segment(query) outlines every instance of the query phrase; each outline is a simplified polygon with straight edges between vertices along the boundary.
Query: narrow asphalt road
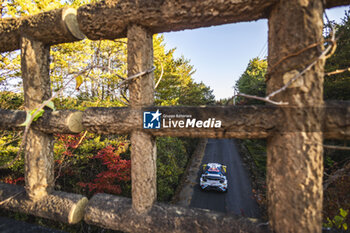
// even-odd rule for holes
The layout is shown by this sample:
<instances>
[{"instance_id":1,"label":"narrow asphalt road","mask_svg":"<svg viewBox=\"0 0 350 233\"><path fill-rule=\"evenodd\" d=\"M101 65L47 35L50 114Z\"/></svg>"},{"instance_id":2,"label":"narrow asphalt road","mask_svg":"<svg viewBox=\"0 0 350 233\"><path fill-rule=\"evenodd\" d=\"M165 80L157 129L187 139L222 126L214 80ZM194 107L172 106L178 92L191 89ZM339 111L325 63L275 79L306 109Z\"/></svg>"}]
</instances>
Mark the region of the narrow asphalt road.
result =
<instances>
[{"instance_id":1,"label":"narrow asphalt road","mask_svg":"<svg viewBox=\"0 0 350 233\"><path fill-rule=\"evenodd\" d=\"M227 193L221 193L214 191L202 191L197 183L194 189L190 206L193 207L207 209L229 213L233 213L247 217L260 218L259 209L257 204L253 197L250 180L247 172L243 166L240 156L239 156L237 148L233 139L209 139L202 162L202 164L211 162L215 162L223 164L227 166L228 189ZM197 182L199 183L199 177L202 169L199 170Z\"/></svg>"}]
</instances>

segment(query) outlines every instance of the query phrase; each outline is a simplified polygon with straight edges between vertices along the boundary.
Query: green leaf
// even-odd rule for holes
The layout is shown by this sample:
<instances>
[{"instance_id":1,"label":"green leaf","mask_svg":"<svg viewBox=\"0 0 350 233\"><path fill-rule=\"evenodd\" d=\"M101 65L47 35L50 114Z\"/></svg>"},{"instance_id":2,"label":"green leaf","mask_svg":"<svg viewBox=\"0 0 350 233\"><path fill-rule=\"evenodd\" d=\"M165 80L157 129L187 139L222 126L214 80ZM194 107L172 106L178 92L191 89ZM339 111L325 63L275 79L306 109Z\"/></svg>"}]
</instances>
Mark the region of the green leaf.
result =
<instances>
[{"instance_id":1,"label":"green leaf","mask_svg":"<svg viewBox=\"0 0 350 233\"><path fill-rule=\"evenodd\" d=\"M343 218L341 216L337 215L336 215L333 220L333 222L338 229L342 228L341 227L341 223L343 222Z\"/></svg>"},{"instance_id":2,"label":"green leaf","mask_svg":"<svg viewBox=\"0 0 350 233\"><path fill-rule=\"evenodd\" d=\"M50 108L54 111L56 111L53 101L50 101L45 105Z\"/></svg>"},{"instance_id":3,"label":"green leaf","mask_svg":"<svg viewBox=\"0 0 350 233\"><path fill-rule=\"evenodd\" d=\"M347 223L343 223L343 229L346 230L348 229Z\"/></svg>"},{"instance_id":4,"label":"green leaf","mask_svg":"<svg viewBox=\"0 0 350 233\"><path fill-rule=\"evenodd\" d=\"M43 109L39 110L35 115L36 116L33 116L34 114L37 110L38 109L35 109L31 111L26 111L26 120L21 124L18 126L27 126L33 117L33 121L35 121L40 117L43 115L44 111Z\"/></svg>"},{"instance_id":5,"label":"green leaf","mask_svg":"<svg viewBox=\"0 0 350 233\"><path fill-rule=\"evenodd\" d=\"M35 121L40 117L43 115L44 111L42 108L41 110L39 110L33 118L33 121ZM31 114L33 114L38 110L34 109L36 110L33 110Z\"/></svg>"},{"instance_id":6,"label":"green leaf","mask_svg":"<svg viewBox=\"0 0 350 233\"><path fill-rule=\"evenodd\" d=\"M348 213L347 211L341 208L340 209L340 214L343 218L347 218L346 217Z\"/></svg>"}]
</instances>

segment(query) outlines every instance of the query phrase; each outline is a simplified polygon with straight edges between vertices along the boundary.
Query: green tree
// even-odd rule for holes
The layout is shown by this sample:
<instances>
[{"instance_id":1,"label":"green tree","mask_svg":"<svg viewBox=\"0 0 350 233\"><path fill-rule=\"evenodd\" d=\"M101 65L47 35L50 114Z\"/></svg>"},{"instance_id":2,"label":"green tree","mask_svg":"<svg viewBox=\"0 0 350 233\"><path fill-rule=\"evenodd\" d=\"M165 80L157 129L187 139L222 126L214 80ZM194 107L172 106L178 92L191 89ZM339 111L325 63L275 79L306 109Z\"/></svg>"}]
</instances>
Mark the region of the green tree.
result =
<instances>
[{"instance_id":1,"label":"green tree","mask_svg":"<svg viewBox=\"0 0 350 233\"><path fill-rule=\"evenodd\" d=\"M350 8L345 14L341 24L335 25L336 29L337 47L335 52L326 62L325 68L325 72L330 72L338 70L346 69L350 67ZM328 76L325 77L324 86L324 99L341 100L350 100L350 71L348 71L334 75Z\"/></svg>"},{"instance_id":2,"label":"green tree","mask_svg":"<svg viewBox=\"0 0 350 233\"><path fill-rule=\"evenodd\" d=\"M71 79L72 75L80 72L86 69L86 73L80 76L84 83L80 88L79 92L75 92L75 84L73 81L64 91L64 96L76 96L81 100L85 100L85 107L94 106L122 106L127 102L128 94L127 88L119 89L118 85L122 77L127 77L127 39L93 41L86 39L73 43L69 43L51 46L51 52L50 75L52 83L52 88L55 92L60 89ZM179 58L174 58L174 54L175 48L167 51L165 48L164 36L154 36L155 80L156 84L161 76L162 77L156 90L156 104L161 105L189 105L210 104L215 100L211 90L202 83L196 84L192 78L192 76L195 71L189 60L183 57ZM5 53L0 58L0 72L2 78L0 81L3 85L3 90L21 89L20 57L18 51ZM37 13L41 11L61 7L67 3L63 4L59 1L44 1L39 3L35 3L29 0L19 0L6 5L4 11L6 16L20 16ZM76 7L85 2L75 1L68 2ZM16 85L10 88L11 83Z\"/></svg>"},{"instance_id":3,"label":"green tree","mask_svg":"<svg viewBox=\"0 0 350 233\"><path fill-rule=\"evenodd\" d=\"M196 83L191 76L195 73L194 67L190 64L190 60L183 58L185 57L174 58L174 54L175 48L167 51L165 49L164 36L159 36L154 39L155 66L158 68L155 73L155 82L158 82L161 72L161 67L163 67L163 76L156 89L155 95L156 97L155 101L157 105L208 105L214 103L215 97L212 93L212 90L207 86L202 83Z\"/></svg>"},{"instance_id":4,"label":"green tree","mask_svg":"<svg viewBox=\"0 0 350 233\"><path fill-rule=\"evenodd\" d=\"M157 196L158 201L170 201L170 199L173 195L183 173L189 157L186 151L185 144L182 140L178 138L164 137L159 137L156 142L157 142Z\"/></svg>"},{"instance_id":5,"label":"green tree","mask_svg":"<svg viewBox=\"0 0 350 233\"><path fill-rule=\"evenodd\" d=\"M84 82L77 92L74 81L64 89L63 96L54 100L57 109L78 109L83 110L88 107L101 106L101 107L120 106L127 102L128 94L127 88L120 90L118 85L122 78L127 76L127 39L93 41L86 39L82 41L51 46L50 59L50 74L53 91L58 91L77 73L85 69L87 73L80 75ZM164 36L154 36L155 80L156 84L162 76L156 91L156 104L163 105L195 105L210 104L214 102L214 97L210 88L201 83L194 82L192 76L195 71L189 60L183 58L174 58L175 49L165 50ZM88 3L90 1L70 1L48 0L40 1L24 0L10 1L6 2L2 11L2 17L19 17L34 14L68 5L72 7L78 7L82 4ZM9 52L0 55L0 73L3 78L3 90L11 90L14 86L21 93L21 85L20 56L19 51ZM1 97L2 108L16 109L23 108L23 94L15 94L8 91L3 91ZM9 147L17 148L19 140L9 143L17 135L8 131L2 133L0 148L3 152L8 151ZM2 157L2 162L11 160L15 155L14 151ZM16 84L9 89L11 83ZM15 164L23 164L22 160ZM170 139L166 142L172 143Z\"/></svg>"},{"instance_id":6,"label":"green tree","mask_svg":"<svg viewBox=\"0 0 350 233\"><path fill-rule=\"evenodd\" d=\"M235 87L238 92L246 94L259 96L264 98L266 90L265 75L267 71L267 59L259 59L258 57L249 61L249 63L246 69L237 82L236 81ZM237 100L238 102L242 102L246 104L263 104L263 102L258 100L248 99L239 97Z\"/></svg>"}]
</instances>

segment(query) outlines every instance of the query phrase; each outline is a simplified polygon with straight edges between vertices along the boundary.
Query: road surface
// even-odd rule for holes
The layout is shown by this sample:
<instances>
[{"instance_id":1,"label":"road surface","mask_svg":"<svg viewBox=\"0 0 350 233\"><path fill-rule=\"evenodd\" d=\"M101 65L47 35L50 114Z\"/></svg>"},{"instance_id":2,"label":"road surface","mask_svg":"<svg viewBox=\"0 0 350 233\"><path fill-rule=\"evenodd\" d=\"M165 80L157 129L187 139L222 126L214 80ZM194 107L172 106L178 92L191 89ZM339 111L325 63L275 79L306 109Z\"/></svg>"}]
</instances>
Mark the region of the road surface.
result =
<instances>
[{"instance_id":1,"label":"road surface","mask_svg":"<svg viewBox=\"0 0 350 233\"><path fill-rule=\"evenodd\" d=\"M194 189L190 205L192 207L200 208L229 213L233 213L247 217L258 218L260 217L258 205L252 197L251 185L249 177L247 172L243 166L240 156L239 156L237 148L233 139L209 139L202 162L202 164L211 162L215 162L223 164L227 166L228 189L227 193L221 193L214 191L202 191L197 183ZM200 168L197 181L199 184Z\"/></svg>"}]
</instances>

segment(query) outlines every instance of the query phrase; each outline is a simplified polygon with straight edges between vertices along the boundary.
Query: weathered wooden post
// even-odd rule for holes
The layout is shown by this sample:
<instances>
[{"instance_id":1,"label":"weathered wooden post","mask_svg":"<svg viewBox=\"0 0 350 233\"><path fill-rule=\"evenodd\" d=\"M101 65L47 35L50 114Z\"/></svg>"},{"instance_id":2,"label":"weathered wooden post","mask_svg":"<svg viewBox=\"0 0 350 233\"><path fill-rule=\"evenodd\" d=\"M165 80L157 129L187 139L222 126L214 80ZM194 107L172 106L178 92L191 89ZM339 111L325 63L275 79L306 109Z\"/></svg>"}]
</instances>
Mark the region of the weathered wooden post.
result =
<instances>
[{"instance_id":1,"label":"weathered wooden post","mask_svg":"<svg viewBox=\"0 0 350 233\"><path fill-rule=\"evenodd\" d=\"M50 127L57 127L61 133L76 133L83 130L82 121L82 112L76 111L64 111L52 113L46 111L43 117L49 117L44 120L40 119L32 125L29 129L25 143L25 187L17 185L0 184L0 194L1 208L12 210L73 224L79 222L83 218L85 207L88 202L87 198L77 194L71 194L53 190L54 185L53 139L52 134L58 132L50 131ZM49 70L50 45L65 42L70 42L83 39L84 35L80 32L76 17L76 10L71 8L62 8L30 16L19 18L4 19L0 20L0 51L10 51L21 48L21 67L23 83L25 106L26 110L33 110L51 97L51 92ZM12 127L19 128L25 117L25 113L18 111L7 111L5 119L12 121ZM42 122L40 127L34 126L38 123ZM5 128L11 125L9 121ZM1 125L7 124L3 122Z\"/></svg>"},{"instance_id":2,"label":"weathered wooden post","mask_svg":"<svg viewBox=\"0 0 350 233\"><path fill-rule=\"evenodd\" d=\"M27 36L22 36L21 41L21 68L23 81L25 105L27 110L33 110L44 101L51 97L51 92L49 72L49 63L50 47L43 44L42 42L36 41ZM43 133L33 129L29 129L25 149L25 174L26 190L29 197L34 200L40 199L50 193L54 185L53 140L52 136Z\"/></svg>"},{"instance_id":3,"label":"weathered wooden post","mask_svg":"<svg viewBox=\"0 0 350 233\"><path fill-rule=\"evenodd\" d=\"M132 205L134 210L139 213L147 212L152 206L157 197L156 188L156 147L154 137L146 133L139 130L134 130L131 134L131 143L132 147L131 152L131 167L132 189ZM127 36L128 40L127 48L128 46L128 75L130 76L150 69L153 65L153 49L152 34L148 32L145 28L135 25L133 25L128 28ZM136 109L141 109L142 107L154 105L154 82L153 73L151 72L132 81L129 86L131 108Z\"/></svg>"},{"instance_id":4,"label":"weathered wooden post","mask_svg":"<svg viewBox=\"0 0 350 233\"><path fill-rule=\"evenodd\" d=\"M298 107L291 110L286 107L283 111L284 122L279 127L279 132L268 138L268 145L267 176L270 225L275 232L321 232L322 214L322 201L323 149L322 145L323 137L321 130L321 122L322 116L319 111L323 105L323 72L324 60L320 61L300 79L278 96L275 100L282 100L289 103L289 107ZM322 0L291 0L278 2L272 9L269 16L269 54L268 58L270 77L267 83L268 93L280 88L288 82L291 77L302 70L319 56L323 47L323 38L322 34L323 24L322 16L323 12ZM313 44L319 44L297 55L289 57L274 67L277 62L289 55L300 51Z\"/></svg>"}]
</instances>

